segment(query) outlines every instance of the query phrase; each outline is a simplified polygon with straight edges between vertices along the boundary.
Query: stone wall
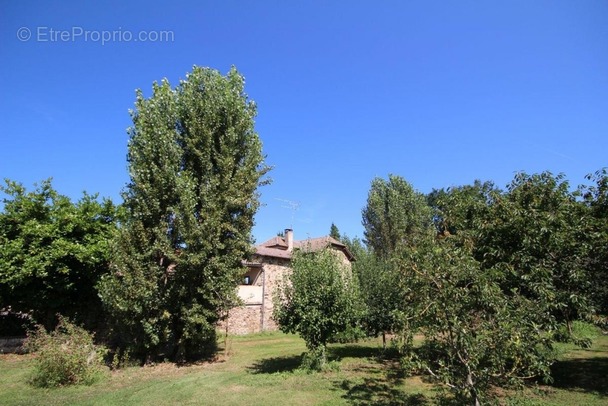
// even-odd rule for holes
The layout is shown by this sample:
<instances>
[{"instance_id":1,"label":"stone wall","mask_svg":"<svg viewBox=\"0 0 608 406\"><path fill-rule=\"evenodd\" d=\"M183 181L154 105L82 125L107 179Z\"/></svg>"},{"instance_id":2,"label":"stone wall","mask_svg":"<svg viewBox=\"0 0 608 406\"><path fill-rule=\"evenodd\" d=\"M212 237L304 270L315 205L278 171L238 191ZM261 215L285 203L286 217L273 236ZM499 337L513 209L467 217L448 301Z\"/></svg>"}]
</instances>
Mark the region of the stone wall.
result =
<instances>
[{"instance_id":1,"label":"stone wall","mask_svg":"<svg viewBox=\"0 0 608 406\"><path fill-rule=\"evenodd\" d=\"M291 270L289 266L289 259L270 258L266 257L262 258L259 257L254 260L263 264L262 271L254 280L253 286L263 286L262 304L248 304L231 310L228 320L228 325L229 333L238 335L255 333L265 331L274 331L279 329L272 317L273 307L273 295L279 282L283 279L285 274ZM224 329L226 325L222 323L219 328Z\"/></svg>"},{"instance_id":2,"label":"stone wall","mask_svg":"<svg viewBox=\"0 0 608 406\"><path fill-rule=\"evenodd\" d=\"M274 331L278 330L278 326L272 317L273 307L273 296L279 284L291 270L290 265L290 260L282 258L260 257L254 257L254 261L262 264L262 272L253 279L253 286L263 286L262 304L248 304L231 310L228 320L228 324L229 334L243 335L265 331ZM351 264L345 254L340 250L335 250L336 254L350 272ZM220 325L221 330L225 328L225 323Z\"/></svg>"},{"instance_id":3,"label":"stone wall","mask_svg":"<svg viewBox=\"0 0 608 406\"><path fill-rule=\"evenodd\" d=\"M229 334L234 334L239 335L256 333L261 331L261 305L245 305L231 310L228 319L228 328ZM222 322L219 328L223 330L226 326Z\"/></svg>"},{"instance_id":4,"label":"stone wall","mask_svg":"<svg viewBox=\"0 0 608 406\"><path fill-rule=\"evenodd\" d=\"M265 285L264 292L264 331L274 331L278 330L278 326L272 317L273 309L273 299L274 293L281 282L291 270L290 265L290 260L274 258L263 258L264 262L264 281Z\"/></svg>"}]
</instances>

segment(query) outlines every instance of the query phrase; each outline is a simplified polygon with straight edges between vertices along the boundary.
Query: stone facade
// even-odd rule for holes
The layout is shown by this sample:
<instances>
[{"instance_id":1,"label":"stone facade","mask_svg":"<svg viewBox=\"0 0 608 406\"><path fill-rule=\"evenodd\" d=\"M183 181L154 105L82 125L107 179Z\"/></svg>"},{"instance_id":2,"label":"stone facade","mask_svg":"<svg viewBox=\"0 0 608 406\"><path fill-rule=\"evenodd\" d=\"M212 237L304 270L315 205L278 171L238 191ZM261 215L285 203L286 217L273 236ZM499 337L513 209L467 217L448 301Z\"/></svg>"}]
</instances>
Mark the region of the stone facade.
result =
<instances>
[{"instance_id":1,"label":"stone facade","mask_svg":"<svg viewBox=\"0 0 608 406\"><path fill-rule=\"evenodd\" d=\"M257 250L257 254L253 256L252 261L246 264L249 268L244 277L244 285L239 286L239 295L245 304L230 311L228 322L228 333L239 335L278 330L278 326L273 317L273 297L279 284L291 270L291 247L286 243L284 248L273 249L263 245ZM328 240L329 244L319 244L317 249L330 248L334 251L344 265L349 269L353 258L344 245L334 240L335 244ZM224 323L221 328L226 328Z\"/></svg>"},{"instance_id":2,"label":"stone facade","mask_svg":"<svg viewBox=\"0 0 608 406\"><path fill-rule=\"evenodd\" d=\"M265 331L274 331L278 329L276 322L272 319L273 305L273 296L277 286L287 273L291 271L290 264L290 260L286 259L254 256L254 261L262 265L256 277L252 281L252 286L259 286L262 290L261 301L255 300L240 291L239 295L244 302L244 305L231 310L228 321L228 328L230 333L235 334L247 334ZM250 276L257 271L249 269L245 276Z\"/></svg>"},{"instance_id":3,"label":"stone facade","mask_svg":"<svg viewBox=\"0 0 608 406\"><path fill-rule=\"evenodd\" d=\"M240 335L257 333L263 331L262 326L262 305L245 305L243 306L232 309L229 314L228 325L228 330L230 334L235 334ZM219 326L222 330L226 327L223 323Z\"/></svg>"}]
</instances>

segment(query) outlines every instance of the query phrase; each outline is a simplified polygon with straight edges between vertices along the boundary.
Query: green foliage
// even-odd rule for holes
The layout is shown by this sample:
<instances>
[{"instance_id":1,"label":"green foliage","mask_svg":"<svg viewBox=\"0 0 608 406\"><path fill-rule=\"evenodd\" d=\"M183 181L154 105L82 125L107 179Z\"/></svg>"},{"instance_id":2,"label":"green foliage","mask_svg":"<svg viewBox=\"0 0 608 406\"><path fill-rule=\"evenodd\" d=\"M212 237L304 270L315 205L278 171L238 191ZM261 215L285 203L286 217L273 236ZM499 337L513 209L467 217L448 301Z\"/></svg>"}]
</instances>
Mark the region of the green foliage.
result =
<instances>
[{"instance_id":1,"label":"green foliage","mask_svg":"<svg viewBox=\"0 0 608 406\"><path fill-rule=\"evenodd\" d=\"M123 350L117 347L113 352L109 353L109 365L112 370L115 370L129 366L131 361L130 354L128 350Z\"/></svg>"},{"instance_id":2,"label":"green foliage","mask_svg":"<svg viewBox=\"0 0 608 406\"><path fill-rule=\"evenodd\" d=\"M323 345L302 354L302 359L300 364L300 368L307 371L321 371L323 368L327 359L326 354L326 349Z\"/></svg>"},{"instance_id":3,"label":"green foliage","mask_svg":"<svg viewBox=\"0 0 608 406\"><path fill-rule=\"evenodd\" d=\"M198 358L215 351L215 325L237 301L236 288L243 271L241 261L249 255L252 241L251 232L253 217L259 206L257 187L268 182L261 179L269 169L264 165L261 142L253 127L257 108L244 92L244 79L234 68L225 76L212 69L196 67L174 90L165 79L161 84L154 83L152 97L146 98L138 91L130 136L128 156L131 180L124 196L129 216L114 245L113 272L100 283L100 294L112 317L117 344L141 355L180 360Z\"/></svg>"},{"instance_id":4,"label":"green foliage","mask_svg":"<svg viewBox=\"0 0 608 406\"><path fill-rule=\"evenodd\" d=\"M434 234L432 210L421 193L417 192L407 181L397 175L389 175L388 181L378 178L373 180L368 195L367 204L362 213L366 246L372 251L363 251L354 266L360 285L365 308L363 323L369 335L375 335L382 333L384 338L386 332L396 332L407 328L407 317L405 313L409 310L404 308L404 300L409 293L399 269L391 259L401 250L414 247Z\"/></svg>"},{"instance_id":5,"label":"green foliage","mask_svg":"<svg viewBox=\"0 0 608 406\"><path fill-rule=\"evenodd\" d=\"M608 315L608 169L604 168L587 176L587 179L595 182L594 185L582 186L578 188L583 196L583 202L589 211L588 222L588 227L585 241L589 244L590 250L587 262L587 268L589 273L589 277L593 282L590 293L591 298L599 313L604 315Z\"/></svg>"},{"instance_id":6,"label":"green foliage","mask_svg":"<svg viewBox=\"0 0 608 406\"><path fill-rule=\"evenodd\" d=\"M103 360L106 350L100 347L96 347L93 343L93 336L84 329L73 324L66 318L59 316L59 323L53 332L47 333L43 326L39 325L36 331L29 335L26 341L26 348L36 353L34 374L31 381L33 385L43 387L53 387L77 384L90 384L101 378L104 371Z\"/></svg>"},{"instance_id":7,"label":"green foliage","mask_svg":"<svg viewBox=\"0 0 608 406\"><path fill-rule=\"evenodd\" d=\"M336 372L340 371L340 365L336 360L327 362L327 350L325 346L321 346L306 352L302 353L299 370L307 373L316 372Z\"/></svg>"},{"instance_id":8,"label":"green foliage","mask_svg":"<svg viewBox=\"0 0 608 406\"><path fill-rule=\"evenodd\" d=\"M296 252L292 261L293 270L284 281L279 284L275 298L274 317L277 321L281 331L291 333L298 333L306 343L309 353L303 360L314 369L321 369L327 361L325 350L326 344L339 333L344 332L350 327L355 326L358 308L357 287L349 269L342 264L335 253L327 249L317 253L308 253Z\"/></svg>"},{"instance_id":9,"label":"green foliage","mask_svg":"<svg viewBox=\"0 0 608 406\"><path fill-rule=\"evenodd\" d=\"M401 178L391 177L388 182L374 179L363 216L367 242L376 255L376 264L367 256L363 248L354 244L360 251L354 268L359 278L367 310L366 326L384 325L401 327L404 345L403 365L411 369L421 368L455 391L458 402L479 401L491 385L505 386L522 383L527 377L540 376L549 379L549 366L555 355L551 343L556 339L573 341L583 346L590 346L591 335L580 332L580 318L601 322L602 318L594 315L595 307L606 312L608 290L605 277L608 240L608 176L605 169L587 177L596 185L580 187L578 192L572 192L563 175L518 173L504 193L488 182L434 191L427 196L438 235L434 240L423 228L408 228L409 224L419 225L425 217L413 214L427 212L410 199L413 189ZM425 338L421 348L413 350L413 335L419 331Z\"/></svg>"},{"instance_id":10,"label":"green foliage","mask_svg":"<svg viewBox=\"0 0 608 406\"><path fill-rule=\"evenodd\" d=\"M349 250L353 255L357 262L359 258L363 258L370 254L368 247L357 237L351 238L346 235L343 235L341 241L342 243L346 245Z\"/></svg>"},{"instance_id":11,"label":"green foliage","mask_svg":"<svg viewBox=\"0 0 608 406\"><path fill-rule=\"evenodd\" d=\"M332 222L330 229L330 237L331 237L339 241L340 241L341 237L338 227L333 223Z\"/></svg>"},{"instance_id":12,"label":"green foliage","mask_svg":"<svg viewBox=\"0 0 608 406\"><path fill-rule=\"evenodd\" d=\"M422 347L415 351L411 340L406 340L405 353L416 361L415 365L451 389L462 403L472 403L484 398L490 385L504 386L522 383L524 379L537 376L548 377L552 359L551 336L538 322L538 316L542 309L534 302L515 292L505 293L501 288L503 273L496 269L481 269L480 265L455 237L428 243L407 252L402 260L404 276L414 294L409 297L410 321L412 328L425 334Z\"/></svg>"},{"instance_id":13,"label":"green foliage","mask_svg":"<svg viewBox=\"0 0 608 406\"><path fill-rule=\"evenodd\" d=\"M376 177L372 182L368 195L366 207L362 210L365 241L368 246L372 248L374 253L381 257L387 258L401 246L414 246L419 238L423 238L432 232L432 213L430 208L426 203L424 195L414 190L412 186L400 176L390 175L388 181Z\"/></svg>"},{"instance_id":14,"label":"green foliage","mask_svg":"<svg viewBox=\"0 0 608 406\"><path fill-rule=\"evenodd\" d=\"M0 218L0 309L9 308L14 312L33 313L33 319L51 329L56 324L55 313L62 313L91 328L99 324L101 305L95 286L100 277L108 272L109 252L109 242L113 238L120 211L108 200L98 201L96 196L85 194L76 204L54 190L50 180L43 181L34 192L29 192L19 183L6 180L6 186L1 186L0 191L7 196L3 200L4 206Z\"/></svg>"},{"instance_id":15,"label":"green foliage","mask_svg":"<svg viewBox=\"0 0 608 406\"><path fill-rule=\"evenodd\" d=\"M548 172L530 175L523 173L517 174L504 195L496 199L487 217L479 229L479 238L476 244L476 255L482 262L484 269L498 267L505 270L505 278L501 286L505 292L515 291L543 306L546 312L554 314L558 320L570 325L572 321L590 314L593 310L589 300L590 280L585 266L588 256L586 209L569 189L569 185L562 174L555 176Z\"/></svg>"},{"instance_id":16,"label":"green foliage","mask_svg":"<svg viewBox=\"0 0 608 406\"><path fill-rule=\"evenodd\" d=\"M362 327L358 325L352 326L347 326L345 330L337 333L328 340L328 342L333 343L353 343L368 337L368 335Z\"/></svg>"},{"instance_id":17,"label":"green foliage","mask_svg":"<svg viewBox=\"0 0 608 406\"><path fill-rule=\"evenodd\" d=\"M480 227L481 223L488 215L489 210L496 197L500 195L500 191L496 188L492 182L483 182L476 180L473 185L467 185L436 190L435 188L427 197L428 204L434 209L434 220L437 231L442 234L472 233Z\"/></svg>"},{"instance_id":18,"label":"green foliage","mask_svg":"<svg viewBox=\"0 0 608 406\"><path fill-rule=\"evenodd\" d=\"M361 299L364 305L361 323L369 336L377 336L382 333L384 338L386 333L399 332L405 327L404 320L404 311L403 307L405 300L406 289L402 274L394 262L377 257L367 249L359 249L357 260L353 265L353 272L357 278L360 290Z\"/></svg>"},{"instance_id":19,"label":"green foliage","mask_svg":"<svg viewBox=\"0 0 608 406\"><path fill-rule=\"evenodd\" d=\"M366 304L366 327L380 326L377 331L398 326L402 331L405 352L401 363L411 369L422 368L454 391L459 402L477 402L491 385L503 386L521 383L526 377L541 376L549 380L549 366L553 357L552 342L557 338L588 346L592 337L580 331L579 318L601 320L594 313L594 306L605 312L608 290L605 276L608 240L608 176L605 169L587 177L597 185L580 187L578 192L572 192L563 175L518 173L504 193L489 182L432 191L427 197L438 234L435 240L425 230L426 211L407 182L391 175L388 182L374 179L363 214L366 240L376 256L367 256L363 248L354 244L359 253L355 268ZM426 339L421 348L414 352L413 332L421 332Z\"/></svg>"}]
</instances>

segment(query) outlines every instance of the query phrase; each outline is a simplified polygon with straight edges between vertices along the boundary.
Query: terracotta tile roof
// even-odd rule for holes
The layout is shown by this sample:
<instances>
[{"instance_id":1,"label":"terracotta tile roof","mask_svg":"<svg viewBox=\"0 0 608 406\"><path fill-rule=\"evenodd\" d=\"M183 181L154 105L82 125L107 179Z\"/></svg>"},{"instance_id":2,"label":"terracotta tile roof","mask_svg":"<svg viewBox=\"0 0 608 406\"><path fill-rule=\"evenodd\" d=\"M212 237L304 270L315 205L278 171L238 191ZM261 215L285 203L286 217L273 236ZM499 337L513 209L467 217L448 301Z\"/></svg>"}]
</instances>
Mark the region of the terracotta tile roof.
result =
<instances>
[{"instance_id":1,"label":"terracotta tile roof","mask_svg":"<svg viewBox=\"0 0 608 406\"><path fill-rule=\"evenodd\" d=\"M285 249L281 249L271 248L261 246L257 246L255 249L255 255L278 258L291 259L292 255L292 252Z\"/></svg>"},{"instance_id":2,"label":"terracotta tile roof","mask_svg":"<svg viewBox=\"0 0 608 406\"><path fill-rule=\"evenodd\" d=\"M287 243L285 241L282 237L277 236L273 238L272 238L261 244L258 246L271 248L274 247L284 247L284 249L287 249L288 247Z\"/></svg>"},{"instance_id":3,"label":"terracotta tile roof","mask_svg":"<svg viewBox=\"0 0 608 406\"><path fill-rule=\"evenodd\" d=\"M294 249L300 249L305 251L316 252L328 247L333 247L343 251L349 260L353 261L354 257L345 245L339 241L329 236L323 236L325 237L311 238L304 240L293 241ZM292 259L292 252L288 250L288 246L284 239L280 237L275 237L255 247L255 254L261 256L288 259Z\"/></svg>"},{"instance_id":4,"label":"terracotta tile roof","mask_svg":"<svg viewBox=\"0 0 608 406\"><path fill-rule=\"evenodd\" d=\"M343 251L349 260L352 261L354 260L354 256L352 254L344 244L330 236L323 236L325 237L311 238L304 240L294 241L294 248L298 248L307 251L314 252L322 250L328 247L333 247Z\"/></svg>"},{"instance_id":5,"label":"terracotta tile roof","mask_svg":"<svg viewBox=\"0 0 608 406\"><path fill-rule=\"evenodd\" d=\"M306 250L315 251L321 250L321 249L325 248L330 245L344 246L343 244L333 238L329 236L325 236L323 237L313 238L309 238L305 240L294 241L294 248L298 248Z\"/></svg>"}]
</instances>

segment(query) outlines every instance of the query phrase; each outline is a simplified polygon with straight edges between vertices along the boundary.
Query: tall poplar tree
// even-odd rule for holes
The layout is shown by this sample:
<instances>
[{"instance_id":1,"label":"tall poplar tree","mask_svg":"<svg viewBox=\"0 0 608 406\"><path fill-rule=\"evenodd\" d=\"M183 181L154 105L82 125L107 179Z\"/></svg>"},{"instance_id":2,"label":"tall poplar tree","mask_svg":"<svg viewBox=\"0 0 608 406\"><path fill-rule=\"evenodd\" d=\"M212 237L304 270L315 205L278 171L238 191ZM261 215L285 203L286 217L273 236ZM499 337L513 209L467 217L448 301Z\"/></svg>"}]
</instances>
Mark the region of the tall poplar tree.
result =
<instances>
[{"instance_id":1,"label":"tall poplar tree","mask_svg":"<svg viewBox=\"0 0 608 406\"><path fill-rule=\"evenodd\" d=\"M119 343L151 358L160 356L178 360L198 358L214 350L216 324L229 306L236 301L236 286L243 271L241 262L250 253L253 218L259 206L257 188L268 182L263 176L269 169L264 163L261 141L254 128L256 105L244 92L244 78L233 67L225 77L215 70L195 66L192 72L173 90L167 80L154 84L151 98L146 98L137 90L136 107L131 113L134 124L129 130L128 160L131 180L124 194L129 217L115 246L114 273L103 281L100 287L101 296L116 322L114 327Z\"/></svg>"},{"instance_id":2,"label":"tall poplar tree","mask_svg":"<svg viewBox=\"0 0 608 406\"><path fill-rule=\"evenodd\" d=\"M362 211L362 221L364 228L365 241L377 256L385 258L389 257L401 247L415 245L418 240L433 233L432 213L423 194L419 193L402 177L395 175L389 175L388 180L376 178L372 181L366 205Z\"/></svg>"}]
</instances>

